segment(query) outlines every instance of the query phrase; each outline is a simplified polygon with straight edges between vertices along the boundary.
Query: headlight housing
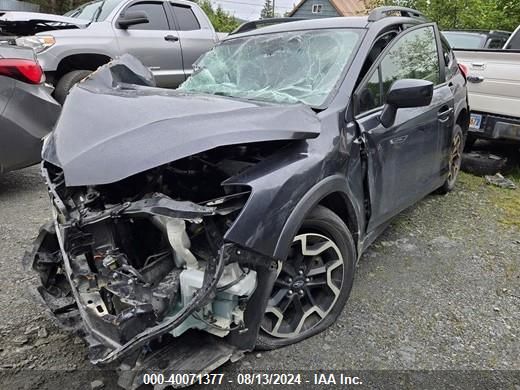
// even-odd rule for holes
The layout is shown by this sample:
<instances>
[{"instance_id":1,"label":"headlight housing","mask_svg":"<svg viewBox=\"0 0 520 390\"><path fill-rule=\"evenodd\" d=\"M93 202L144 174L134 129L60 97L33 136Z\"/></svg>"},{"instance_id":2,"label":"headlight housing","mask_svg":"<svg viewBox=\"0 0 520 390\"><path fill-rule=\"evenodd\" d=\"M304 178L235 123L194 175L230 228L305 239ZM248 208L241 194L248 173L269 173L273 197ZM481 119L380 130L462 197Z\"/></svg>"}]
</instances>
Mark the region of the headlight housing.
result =
<instances>
[{"instance_id":1,"label":"headlight housing","mask_svg":"<svg viewBox=\"0 0 520 390\"><path fill-rule=\"evenodd\" d=\"M52 36L31 36L27 37L21 37L16 39L16 44L19 46L32 48L35 53L40 53L51 47L55 44L55 38Z\"/></svg>"}]
</instances>

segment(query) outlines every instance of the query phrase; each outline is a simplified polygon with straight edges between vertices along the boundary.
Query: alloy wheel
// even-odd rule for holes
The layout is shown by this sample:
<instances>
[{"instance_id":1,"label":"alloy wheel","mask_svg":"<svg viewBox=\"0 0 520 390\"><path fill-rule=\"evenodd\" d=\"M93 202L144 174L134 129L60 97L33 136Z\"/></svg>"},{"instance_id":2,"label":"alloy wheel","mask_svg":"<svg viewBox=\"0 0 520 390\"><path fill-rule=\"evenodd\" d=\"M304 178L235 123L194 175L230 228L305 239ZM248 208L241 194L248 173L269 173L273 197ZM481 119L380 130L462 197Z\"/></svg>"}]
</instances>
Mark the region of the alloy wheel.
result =
<instances>
[{"instance_id":1,"label":"alloy wheel","mask_svg":"<svg viewBox=\"0 0 520 390\"><path fill-rule=\"evenodd\" d=\"M448 180L450 183L455 181L457 177L460 170L462 158L462 138L460 133L458 133L453 137L452 142L450 156L449 161L449 165Z\"/></svg>"},{"instance_id":2,"label":"alloy wheel","mask_svg":"<svg viewBox=\"0 0 520 390\"><path fill-rule=\"evenodd\" d=\"M294 239L288 257L279 271L262 323L262 330L274 337L281 338L293 338L311 330L325 319L334 306L340 294L343 283L344 273L344 259L337 245L329 238L323 235L315 233L298 234Z\"/></svg>"}]
</instances>

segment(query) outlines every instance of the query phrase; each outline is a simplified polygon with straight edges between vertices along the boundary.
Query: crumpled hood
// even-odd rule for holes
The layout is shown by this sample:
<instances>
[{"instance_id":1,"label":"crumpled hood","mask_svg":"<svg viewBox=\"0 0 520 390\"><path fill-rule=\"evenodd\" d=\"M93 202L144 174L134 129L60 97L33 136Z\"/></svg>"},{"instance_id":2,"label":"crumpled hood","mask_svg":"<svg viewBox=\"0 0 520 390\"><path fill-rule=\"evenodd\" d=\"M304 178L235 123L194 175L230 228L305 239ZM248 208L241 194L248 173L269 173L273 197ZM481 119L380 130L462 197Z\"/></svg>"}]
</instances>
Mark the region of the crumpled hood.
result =
<instances>
[{"instance_id":1,"label":"crumpled hood","mask_svg":"<svg viewBox=\"0 0 520 390\"><path fill-rule=\"evenodd\" d=\"M176 91L153 87L153 75L133 57L126 55L100 69L73 89L66 100L61 116L53 132L44 144L43 159L63 168L67 186L108 184L161 165L220 146L254 142L314 138L319 134L320 124L315 112L304 105L273 105L216 96L184 94Z\"/></svg>"},{"instance_id":2,"label":"crumpled hood","mask_svg":"<svg viewBox=\"0 0 520 390\"><path fill-rule=\"evenodd\" d=\"M28 12L0 12L0 30L4 33L19 35L23 35L63 28L67 25L82 28L87 27L90 21L81 19L49 14Z\"/></svg>"}]
</instances>

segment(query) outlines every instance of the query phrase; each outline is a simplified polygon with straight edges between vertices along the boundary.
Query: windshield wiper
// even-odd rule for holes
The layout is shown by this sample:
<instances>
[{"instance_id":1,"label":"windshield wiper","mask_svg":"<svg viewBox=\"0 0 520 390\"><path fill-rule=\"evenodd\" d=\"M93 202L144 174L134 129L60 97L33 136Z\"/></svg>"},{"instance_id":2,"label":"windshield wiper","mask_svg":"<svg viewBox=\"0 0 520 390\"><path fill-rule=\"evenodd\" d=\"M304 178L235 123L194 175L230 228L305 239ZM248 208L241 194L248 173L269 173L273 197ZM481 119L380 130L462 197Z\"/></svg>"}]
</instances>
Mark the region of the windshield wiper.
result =
<instances>
[{"instance_id":1,"label":"windshield wiper","mask_svg":"<svg viewBox=\"0 0 520 390\"><path fill-rule=\"evenodd\" d=\"M216 95L221 96L233 97L234 96L230 94L225 92L219 91L213 91L209 93Z\"/></svg>"},{"instance_id":2,"label":"windshield wiper","mask_svg":"<svg viewBox=\"0 0 520 390\"><path fill-rule=\"evenodd\" d=\"M94 13L90 22L89 25L94 22L97 21L99 17L106 2L106 0L103 0L99 6Z\"/></svg>"}]
</instances>

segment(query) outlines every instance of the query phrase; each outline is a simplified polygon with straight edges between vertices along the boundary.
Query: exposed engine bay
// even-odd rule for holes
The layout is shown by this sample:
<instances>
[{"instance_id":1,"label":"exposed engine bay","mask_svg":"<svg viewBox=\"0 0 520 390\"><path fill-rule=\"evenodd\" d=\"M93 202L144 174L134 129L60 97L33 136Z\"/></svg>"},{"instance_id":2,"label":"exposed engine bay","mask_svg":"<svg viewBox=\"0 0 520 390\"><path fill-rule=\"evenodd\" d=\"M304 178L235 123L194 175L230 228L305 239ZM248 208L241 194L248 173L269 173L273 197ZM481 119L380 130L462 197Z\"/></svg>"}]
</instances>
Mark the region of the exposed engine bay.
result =
<instances>
[{"instance_id":1,"label":"exposed engine bay","mask_svg":"<svg viewBox=\"0 0 520 390\"><path fill-rule=\"evenodd\" d=\"M43 163L42 170L49 187L56 223L43 228L30 257L33 267L41 277L40 295L62 325L83 331L90 345L90 359L95 363L109 363L165 334L178 338L190 329L202 330L221 339L233 332L237 334L249 331L244 316L248 302L257 287L257 268L277 266L268 261L258 262L258 256L224 241L224 235L240 212L250 193L249 187L221 186L222 182L261 161L273 151L283 147L283 142L255 144L227 146L185 158L112 184L96 186L66 187L62 169L48 163Z\"/></svg>"}]
</instances>

